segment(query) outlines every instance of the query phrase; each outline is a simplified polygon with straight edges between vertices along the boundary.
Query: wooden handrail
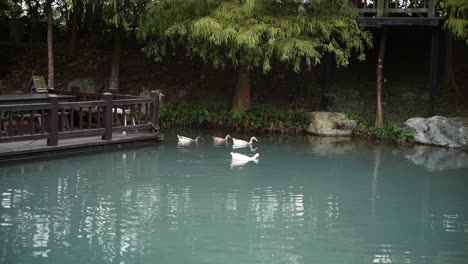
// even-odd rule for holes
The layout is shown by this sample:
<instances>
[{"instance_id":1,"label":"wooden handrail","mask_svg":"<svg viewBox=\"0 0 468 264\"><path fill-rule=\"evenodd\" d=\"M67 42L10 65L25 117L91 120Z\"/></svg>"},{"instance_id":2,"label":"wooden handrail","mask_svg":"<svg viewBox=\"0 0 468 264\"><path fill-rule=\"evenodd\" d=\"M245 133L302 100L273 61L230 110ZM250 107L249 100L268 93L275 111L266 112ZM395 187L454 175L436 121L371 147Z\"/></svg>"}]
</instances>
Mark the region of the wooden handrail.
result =
<instances>
[{"instance_id":1,"label":"wooden handrail","mask_svg":"<svg viewBox=\"0 0 468 264\"><path fill-rule=\"evenodd\" d=\"M74 102L63 102L59 103L59 107L62 108L77 108L81 107L84 108L91 107L104 106L105 104L106 103L102 100L98 100L100 101L92 101Z\"/></svg>"},{"instance_id":2,"label":"wooden handrail","mask_svg":"<svg viewBox=\"0 0 468 264\"><path fill-rule=\"evenodd\" d=\"M48 103L37 103L33 104L20 104L4 105L0 105L0 112L15 111L21 111L36 110L40 110L44 109L46 110L50 109L50 104Z\"/></svg>"},{"instance_id":3,"label":"wooden handrail","mask_svg":"<svg viewBox=\"0 0 468 264\"><path fill-rule=\"evenodd\" d=\"M148 103L152 103L153 101L153 99L151 98L140 98L136 99L127 99L113 100L113 105L131 104Z\"/></svg>"},{"instance_id":4,"label":"wooden handrail","mask_svg":"<svg viewBox=\"0 0 468 264\"><path fill-rule=\"evenodd\" d=\"M47 103L0 105L2 126L0 126L0 142L40 139L47 139L47 146L57 146L60 139L98 135L102 135L102 140L112 140L112 132L140 130L159 129L160 100L162 95L160 91L151 91L151 97L116 95L108 93L101 94L54 90L58 94L79 95L98 98L98 100L71 102L59 102L59 97L55 94L49 94ZM38 129L35 125L36 120L40 124ZM25 129L27 123L31 130ZM8 129L5 124L8 123Z\"/></svg>"}]
</instances>

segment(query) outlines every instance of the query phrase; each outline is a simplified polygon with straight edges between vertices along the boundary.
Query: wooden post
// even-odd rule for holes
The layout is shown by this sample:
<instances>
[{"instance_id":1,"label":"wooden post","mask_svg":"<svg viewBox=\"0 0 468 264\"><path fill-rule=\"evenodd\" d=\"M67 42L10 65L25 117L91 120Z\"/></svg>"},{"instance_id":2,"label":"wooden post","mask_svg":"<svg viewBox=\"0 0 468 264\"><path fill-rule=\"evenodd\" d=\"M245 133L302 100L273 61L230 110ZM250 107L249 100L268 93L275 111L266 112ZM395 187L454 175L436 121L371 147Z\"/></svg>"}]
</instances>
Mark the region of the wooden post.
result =
<instances>
[{"instance_id":1,"label":"wooden post","mask_svg":"<svg viewBox=\"0 0 468 264\"><path fill-rule=\"evenodd\" d=\"M323 111L327 111L329 106L329 95L328 95L331 77L331 57L332 57L330 53L326 53L324 56L323 65L322 78L322 82L321 84L322 88L321 109Z\"/></svg>"},{"instance_id":2,"label":"wooden post","mask_svg":"<svg viewBox=\"0 0 468 264\"><path fill-rule=\"evenodd\" d=\"M153 129L159 130L160 109L160 102L162 94L160 89L151 91L151 95L153 98L152 119Z\"/></svg>"},{"instance_id":3,"label":"wooden post","mask_svg":"<svg viewBox=\"0 0 468 264\"><path fill-rule=\"evenodd\" d=\"M115 88L109 88L108 91L109 93L114 94L118 94L118 90Z\"/></svg>"},{"instance_id":4,"label":"wooden post","mask_svg":"<svg viewBox=\"0 0 468 264\"><path fill-rule=\"evenodd\" d=\"M103 140L112 140L112 114L113 104L112 102L113 96L111 93L107 92L103 94L102 99L103 100L105 101L105 105L103 109L104 113L103 114L103 122L105 130L105 132L103 136L102 137Z\"/></svg>"},{"instance_id":5,"label":"wooden post","mask_svg":"<svg viewBox=\"0 0 468 264\"><path fill-rule=\"evenodd\" d=\"M379 128L383 128L384 125L383 116L382 92L384 84L383 70L385 50L386 43L387 33L385 28L383 28L381 32L379 48L378 57L377 68L376 72L377 78L377 104L376 102L377 108L375 126Z\"/></svg>"},{"instance_id":6,"label":"wooden post","mask_svg":"<svg viewBox=\"0 0 468 264\"><path fill-rule=\"evenodd\" d=\"M383 17L384 11L384 9L385 1L389 1L387 0L377 0L377 12L376 16L379 17Z\"/></svg>"},{"instance_id":7,"label":"wooden post","mask_svg":"<svg viewBox=\"0 0 468 264\"><path fill-rule=\"evenodd\" d=\"M440 29L436 26L432 31L432 36L431 59L430 70L429 91L428 114L429 118L435 115L435 99L437 91L438 77L439 44L440 34Z\"/></svg>"},{"instance_id":8,"label":"wooden post","mask_svg":"<svg viewBox=\"0 0 468 264\"><path fill-rule=\"evenodd\" d=\"M436 1L434 0L428 0L428 17L435 17L436 5Z\"/></svg>"},{"instance_id":9,"label":"wooden post","mask_svg":"<svg viewBox=\"0 0 468 264\"><path fill-rule=\"evenodd\" d=\"M47 146L57 146L58 144L58 107L59 99L57 95L53 94L49 94L48 97L48 102L50 103L50 107L51 107L48 113L48 124L49 132L50 134L48 139L47 140Z\"/></svg>"}]
</instances>

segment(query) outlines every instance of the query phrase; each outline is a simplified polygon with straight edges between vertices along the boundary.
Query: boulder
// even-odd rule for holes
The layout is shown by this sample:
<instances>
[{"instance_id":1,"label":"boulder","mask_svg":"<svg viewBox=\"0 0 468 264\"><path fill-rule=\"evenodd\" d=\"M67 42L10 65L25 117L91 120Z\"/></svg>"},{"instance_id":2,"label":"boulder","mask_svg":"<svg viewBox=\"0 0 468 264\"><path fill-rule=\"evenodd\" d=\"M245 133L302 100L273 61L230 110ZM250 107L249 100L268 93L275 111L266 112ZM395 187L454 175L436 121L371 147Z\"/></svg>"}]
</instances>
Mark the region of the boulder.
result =
<instances>
[{"instance_id":1,"label":"boulder","mask_svg":"<svg viewBox=\"0 0 468 264\"><path fill-rule=\"evenodd\" d=\"M326 136L350 136L352 130L356 125L356 121L348 119L344 113L334 112L311 112L308 113L310 120L309 125L306 130L307 132L315 135Z\"/></svg>"},{"instance_id":2,"label":"boulder","mask_svg":"<svg viewBox=\"0 0 468 264\"><path fill-rule=\"evenodd\" d=\"M419 118L419 117L408 119L404 124L404 128L414 133L414 140L416 143L439 146L457 148L468 147L468 128L464 126L462 122L458 122L442 116L435 116L430 118Z\"/></svg>"},{"instance_id":3,"label":"boulder","mask_svg":"<svg viewBox=\"0 0 468 264\"><path fill-rule=\"evenodd\" d=\"M105 84L106 83L102 80L97 78L90 77L87 77L83 78L76 78L69 82L66 88L66 90L78 89L81 92L86 92L99 93L104 92Z\"/></svg>"}]
</instances>

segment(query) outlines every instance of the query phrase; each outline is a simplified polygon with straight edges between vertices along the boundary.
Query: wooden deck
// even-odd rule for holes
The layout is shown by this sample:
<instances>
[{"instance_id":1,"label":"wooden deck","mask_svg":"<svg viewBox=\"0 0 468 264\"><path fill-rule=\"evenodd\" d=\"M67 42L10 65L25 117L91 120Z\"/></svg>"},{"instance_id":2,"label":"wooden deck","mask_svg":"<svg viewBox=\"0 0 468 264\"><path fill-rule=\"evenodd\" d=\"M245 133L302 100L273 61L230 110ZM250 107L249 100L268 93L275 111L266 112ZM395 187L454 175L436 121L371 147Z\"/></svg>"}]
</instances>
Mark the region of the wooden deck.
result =
<instances>
[{"instance_id":1,"label":"wooden deck","mask_svg":"<svg viewBox=\"0 0 468 264\"><path fill-rule=\"evenodd\" d=\"M161 94L158 90L152 91L150 97L145 97L106 93L92 93L72 91L49 90L49 94L40 98L36 95L3 96L0 105L0 161L7 161L50 156L58 154L80 152L106 148L110 148L158 142L163 138L159 131L159 122ZM61 102L59 98L72 98L75 100Z\"/></svg>"},{"instance_id":2,"label":"wooden deck","mask_svg":"<svg viewBox=\"0 0 468 264\"><path fill-rule=\"evenodd\" d=\"M112 133L112 140L102 140L101 136L73 138L60 140L58 146L47 146L47 140L45 139L19 141L0 144L0 162L21 160L52 156L67 153L73 153L89 151L93 151L99 149L119 148L129 146L148 144L153 144L161 141L164 135L156 134L140 132L133 132L125 135L121 133Z\"/></svg>"}]
</instances>

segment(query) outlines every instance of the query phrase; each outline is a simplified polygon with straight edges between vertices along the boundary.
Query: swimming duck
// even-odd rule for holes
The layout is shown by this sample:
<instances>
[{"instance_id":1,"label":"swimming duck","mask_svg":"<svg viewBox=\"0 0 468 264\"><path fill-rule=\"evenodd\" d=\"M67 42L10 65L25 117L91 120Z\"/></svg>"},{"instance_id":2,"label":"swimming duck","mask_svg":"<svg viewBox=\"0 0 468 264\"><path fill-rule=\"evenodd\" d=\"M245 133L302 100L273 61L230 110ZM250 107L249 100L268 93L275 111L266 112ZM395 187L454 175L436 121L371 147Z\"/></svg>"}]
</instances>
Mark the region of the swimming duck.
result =
<instances>
[{"instance_id":1,"label":"swimming duck","mask_svg":"<svg viewBox=\"0 0 468 264\"><path fill-rule=\"evenodd\" d=\"M212 137L213 139L213 143L216 144L221 144L228 143L228 139L233 137L229 136L231 135L226 135L226 137L225 138L217 137Z\"/></svg>"},{"instance_id":2,"label":"swimming duck","mask_svg":"<svg viewBox=\"0 0 468 264\"><path fill-rule=\"evenodd\" d=\"M201 137L199 136L196 137L196 139L193 139L188 137L177 135L179 142L180 143L197 143L198 141Z\"/></svg>"},{"instance_id":3,"label":"swimming duck","mask_svg":"<svg viewBox=\"0 0 468 264\"><path fill-rule=\"evenodd\" d=\"M250 146L252 145L254 140L258 142L258 139L255 137L251 137L249 142L247 142L247 141L234 138L232 138L233 142L233 147L236 148L242 147L246 147L250 145Z\"/></svg>"},{"instance_id":4,"label":"swimming duck","mask_svg":"<svg viewBox=\"0 0 468 264\"><path fill-rule=\"evenodd\" d=\"M255 161L259 159L259 153L256 153L254 156L250 157L246 155L241 154L239 153L231 152L232 161L246 162L251 161Z\"/></svg>"}]
</instances>

